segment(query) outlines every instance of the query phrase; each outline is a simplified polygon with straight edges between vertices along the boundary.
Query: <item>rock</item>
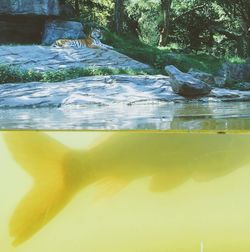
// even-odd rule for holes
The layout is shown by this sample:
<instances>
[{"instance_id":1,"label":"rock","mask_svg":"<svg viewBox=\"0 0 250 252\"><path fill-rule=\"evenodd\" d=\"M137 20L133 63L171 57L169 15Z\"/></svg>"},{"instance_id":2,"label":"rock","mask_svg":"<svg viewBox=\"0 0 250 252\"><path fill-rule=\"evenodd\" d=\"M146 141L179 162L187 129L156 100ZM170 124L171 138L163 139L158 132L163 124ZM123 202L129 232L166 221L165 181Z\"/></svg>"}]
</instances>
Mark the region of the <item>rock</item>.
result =
<instances>
[{"instance_id":1,"label":"rock","mask_svg":"<svg viewBox=\"0 0 250 252\"><path fill-rule=\"evenodd\" d=\"M149 109L153 105L159 106L164 104L177 103L187 103L187 99L173 92L170 83L170 77L160 75L152 76L145 76L114 75L110 76L97 76L83 77L71 80L61 82L49 83L34 82L30 83L6 84L0 85L0 109L11 108L53 108L59 108L84 107L83 111L89 111L93 106L104 107L116 107L120 108L127 105L132 106L140 105L141 106L146 106L145 109ZM250 91L243 91L214 88L208 96L198 98L192 101L197 104L197 101L207 102L236 101L250 101ZM221 105L215 105L216 108ZM169 114L164 113L166 117ZM139 114L143 116L141 112ZM187 112L183 114L185 116Z\"/></svg>"},{"instance_id":2,"label":"rock","mask_svg":"<svg viewBox=\"0 0 250 252\"><path fill-rule=\"evenodd\" d=\"M76 16L76 12L73 6L71 5L73 4L68 3L64 3L60 5L60 17L65 18L63 19L68 18L68 19L71 18L75 18Z\"/></svg>"},{"instance_id":3,"label":"rock","mask_svg":"<svg viewBox=\"0 0 250 252\"><path fill-rule=\"evenodd\" d=\"M178 101L184 100L184 98L172 92L169 82L169 77L165 76L140 76L118 75L111 76L98 76L84 77L72 80L62 82L50 83L41 83L37 82L17 84L4 84L0 85L0 108L29 107L65 107L74 105L79 106L95 105L102 106L110 106L116 104L130 105L141 104L152 104L156 102L179 100Z\"/></svg>"},{"instance_id":4,"label":"rock","mask_svg":"<svg viewBox=\"0 0 250 252\"><path fill-rule=\"evenodd\" d=\"M215 86L217 87L221 87L222 88L226 86L226 79L223 77L216 76L215 78L214 76Z\"/></svg>"},{"instance_id":5,"label":"rock","mask_svg":"<svg viewBox=\"0 0 250 252\"><path fill-rule=\"evenodd\" d=\"M59 39L75 39L84 38L85 36L84 32L83 31L83 26L80 22L68 21L57 20L53 20L51 21L47 21L45 25L44 33L42 39L42 44L45 45L50 45L54 42Z\"/></svg>"},{"instance_id":6,"label":"rock","mask_svg":"<svg viewBox=\"0 0 250 252\"><path fill-rule=\"evenodd\" d=\"M242 83L238 83L233 86L235 89L242 91L250 91L250 82L240 82Z\"/></svg>"},{"instance_id":7,"label":"rock","mask_svg":"<svg viewBox=\"0 0 250 252\"><path fill-rule=\"evenodd\" d=\"M148 65L141 63L113 50L84 48L80 49L72 48L56 48L47 46L27 45L24 46L20 45L18 46L0 46L0 64L9 64L17 67L22 69L40 71L42 72L50 70L56 70L74 68L90 68L88 67L102 68L106 67L124 69L152 69Z\"/></svg>"},{"instance_id":8,"label":"rock","mask_svg":"<svg viewBox=\"0 0 250 252\"><path fill-rule=\"evenodd\" d=\"M231 86L236 83L248 81L250 81L250 64L240 64L224 63L221 67L218 72L218 76L221 77L225 78L226 85L230 87Z\"/></svg>"},{"instance_id":9,"label":"rock","mask_svg":"<svg viewBox=\"0 0 250 252\"><path fill-rule=\"evenodd\" d=\"M35 0L37 1L29 0L0 0L0 43L41 43L42 35L44 27L45 20L52 17L58 16L60 10L58 0Z\"/></svg>"},{"instance_id":10,"label":"rock","mask_svg":"<svg viewBox=\"0 0 250 252\"><path fill-rule=\"evenodd\" d=\"M35 0L37 1L31 0L1 0L0 3L0 14L9 15L29 15L50 16L58 16L59 14L59 5L58 0Z\"/></svg>"},{"instance_id":11,"label":"rock","mask_svg":"<svg viewBox=\"0 0 250 252\"><path fill-rule=\"evenodd\" d=\"M188 74L190 74L195 78L200 80L210 85L214 85L215 83L214 76L211 74L205 72L193 70L194 69L190 69L188 72Z\"/></svg>"},{"instance_id":12,"label":"rock","mask_svg":"<svg viewBox=\"0 0 250 252\"><path fill-rule=\"evenodd\" d=\"M193 77L191 74L184 73L179 70L175 67L171 65L165 67L165 71L169 74L170 78L170 82L173 90L176 93L181 95L185 97L193 97L206 95L210 93L211 89L209 85L202 81Z\"/></svg>"}]
</instances>

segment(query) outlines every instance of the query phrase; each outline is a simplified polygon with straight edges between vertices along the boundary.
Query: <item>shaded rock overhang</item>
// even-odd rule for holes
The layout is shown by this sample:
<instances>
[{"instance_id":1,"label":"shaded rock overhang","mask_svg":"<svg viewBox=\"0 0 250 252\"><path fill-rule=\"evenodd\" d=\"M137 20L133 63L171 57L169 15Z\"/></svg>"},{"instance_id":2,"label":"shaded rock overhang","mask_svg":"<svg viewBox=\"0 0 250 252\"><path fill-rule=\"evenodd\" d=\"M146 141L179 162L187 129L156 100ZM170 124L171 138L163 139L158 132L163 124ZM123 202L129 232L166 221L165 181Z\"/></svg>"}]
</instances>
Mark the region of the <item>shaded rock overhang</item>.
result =
<instances>
[{"instance_id":1,"label":"shaded rock overhang","mask_svg":"<svg viewBox=\"0 0 250 252\"><path fill-rule=\"evenodd\" d=\"M0 3L0 43L3 44L11 43L15 44L16 43L20 44L41 43L45 22L48 19L52 19L58 17L60 12L60 8L58 0L35 0L37 1L29 0L1 0Z\"/></svg>"},{"instance_id":2,"label":"shaded rock overhang","mask_svg":"<svg viewBox=\"0 0 250 252\"><path fill-rule=\"evenodd\" d=\"M59 15L60 9L58 0L6 0L1 0L0 3L0 15L22 15L43 16L57 16Z\"/></svg>"}]
</instances>

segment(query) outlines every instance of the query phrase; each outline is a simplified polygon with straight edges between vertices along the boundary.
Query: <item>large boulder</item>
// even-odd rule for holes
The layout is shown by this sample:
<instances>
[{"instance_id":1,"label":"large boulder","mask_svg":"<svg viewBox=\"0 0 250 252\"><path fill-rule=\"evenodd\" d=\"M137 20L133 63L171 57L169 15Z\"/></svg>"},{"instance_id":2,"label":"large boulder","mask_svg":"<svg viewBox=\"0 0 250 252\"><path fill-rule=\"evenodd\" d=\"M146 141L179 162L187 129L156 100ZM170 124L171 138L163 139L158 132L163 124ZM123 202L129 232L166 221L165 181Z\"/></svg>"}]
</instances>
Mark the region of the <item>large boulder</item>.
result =
<instances>
[{"instance_id":1,"label":"large boulder","mask_svg":"<svg viewBox=\"0 0 250 252\"><path fill-rule=\"evenodd\" d=\"M59 4L58 0L35 0L37 1L31 0L1 0L0 3L0 14L9 15L25 15L54 16L58 16L60 11L59 8Z\"/></svg>"},{"instance_id":2,"label":"large boulder","mask_svg":"<svg viewBox=\"0 0 250 252\"><path fill-rule=\"evenodd\" d=\"M250 81L250 64L238 64L228 63L224 63L220 68L218 74L218 76L224 78L225 80L226 86L230 86L229 87L235 84L236 83L242 82L246 82Z\"/></svg>"},{"instance_id":3,"label":"large boulder","mask_svg":"<svg viewBox=\"0 0 250 252\"><path fill-rule=\"evenodd\" d=\"M183 73L174 66L170 65L165 67L165 71L167 72L170 77L170 81L172 88L174 92L181 95L185 97L194 97L201 96L209 94L212 88L209 85L202 81L193 77L193 76L187 73Z\"/></svg>"},{"instance_id":4,"label":"large boulder","mask_svg":"<svg viewBox=\"0 0 250 252\"><path fill-rule=\"evenodd\" d=\"M59 39L75 39L84 38L85 36L84 32L83 31L83 26L80 22L68 21L57 20L53 20L51 21L47 21L45 25L44 33L42 39L42 44L45 45L50 45L54 42Z\"/></svg>"},{"instance_id":5,"label":"large boulder","mask_svg":"<svg viewBox=\"0 0 250 252\"><path fill-rule=\"evenodd\" d=\"M215 83L214 76L211 74L204 72L192 69L191 68L188 72L188 74L190 74L195 78L200 80L210 85L214 85Z\"/></svg>"}]
</instances>

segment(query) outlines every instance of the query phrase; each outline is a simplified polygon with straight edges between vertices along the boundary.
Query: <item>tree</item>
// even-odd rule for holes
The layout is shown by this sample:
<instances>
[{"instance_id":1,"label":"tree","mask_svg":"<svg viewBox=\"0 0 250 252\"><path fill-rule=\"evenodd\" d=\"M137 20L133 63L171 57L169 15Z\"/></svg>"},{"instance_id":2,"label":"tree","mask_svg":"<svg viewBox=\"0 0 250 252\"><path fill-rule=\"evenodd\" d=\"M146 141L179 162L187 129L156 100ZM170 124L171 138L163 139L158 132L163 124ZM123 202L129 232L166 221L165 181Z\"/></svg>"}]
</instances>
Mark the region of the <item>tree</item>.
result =
<instances>
[{"instance_id":1,"label":"tree","mask_svg":"<svg viewBox=\"0 0 250 252\"><path fill-rule=\"evenodd\" d=\"M80 16L80 4L79 0L75 0L75 7L76 15L79 16Z\"/></svg>"},{"instance_id":2,"label":"tree","mask_svg":"<svg viewBox=\"0 0 250 252\"><path fill-rule=\"evenodd\" d=\"M160 34L159 46L166 46L168 41L169 30L170 18L170 12L171 8L172 0L161 0L161 7L163 15L163 24L161 29Z\"/></svg>"},{"instance_id":3,"label":"tree","mask_svg":"<svg viewBox=\"0 0 250 252\"><path fill-rule=\"evenodd\" d=\"M115 0L115 4L114 17L114 24L115 32L119 34L123 32L123 28L124 12L124 0Z\"/></svg>"},{"instance_id":4,"label":"tree","mask_svg":"<svg viewBox=\"0 0 250 252\"><path fill-rule=\"evenodd\" d=\"M238 53L238 55L243 56L250 56L250 36L249 32L250 26L250 1L248 0L217 0L216 2L221 6L231 21L232 24L236 22L237 23L237 27L233 29L228 30L224 30L222 29L218 32L224 35L229 39L235 41L236 45L236 49Z\"/></svg>"}]
</instances>

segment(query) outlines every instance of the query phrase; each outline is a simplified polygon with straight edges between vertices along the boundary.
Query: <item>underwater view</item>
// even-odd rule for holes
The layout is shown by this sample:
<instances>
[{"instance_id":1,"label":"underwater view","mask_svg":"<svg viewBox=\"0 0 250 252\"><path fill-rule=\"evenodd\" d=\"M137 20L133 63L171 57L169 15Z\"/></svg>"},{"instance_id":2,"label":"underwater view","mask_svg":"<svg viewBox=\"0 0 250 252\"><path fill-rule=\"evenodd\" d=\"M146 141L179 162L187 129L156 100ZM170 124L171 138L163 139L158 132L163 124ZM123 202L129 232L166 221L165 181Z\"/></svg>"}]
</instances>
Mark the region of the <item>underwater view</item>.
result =
<instances>
[{"instance_id":1,"label":"underwater view","mask_svg":"<svg viewBox=\"0 0 250 252\"><path fill-rule=\"evenodd\" d=\"M193 252L197 251L222 252L249 252L250 244L249 236L250 230L250 203L248 199L250 188L250 134L246 131L213 132L209 131L194 132L168 131L1 131L0 136L0 168L2 175L0 179L0 252L84 252Z\"/></svg>"}]
</instances>

